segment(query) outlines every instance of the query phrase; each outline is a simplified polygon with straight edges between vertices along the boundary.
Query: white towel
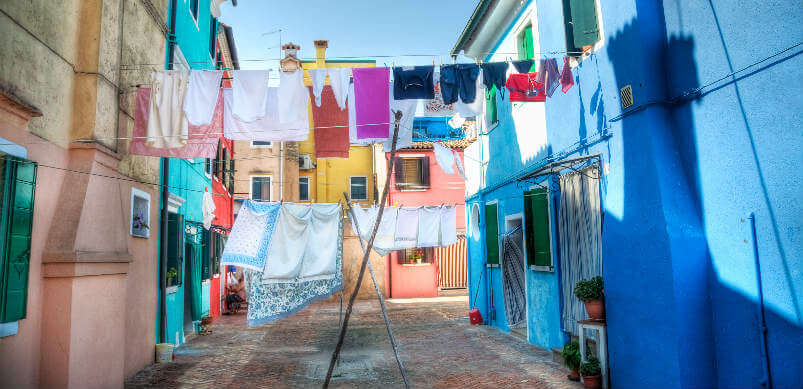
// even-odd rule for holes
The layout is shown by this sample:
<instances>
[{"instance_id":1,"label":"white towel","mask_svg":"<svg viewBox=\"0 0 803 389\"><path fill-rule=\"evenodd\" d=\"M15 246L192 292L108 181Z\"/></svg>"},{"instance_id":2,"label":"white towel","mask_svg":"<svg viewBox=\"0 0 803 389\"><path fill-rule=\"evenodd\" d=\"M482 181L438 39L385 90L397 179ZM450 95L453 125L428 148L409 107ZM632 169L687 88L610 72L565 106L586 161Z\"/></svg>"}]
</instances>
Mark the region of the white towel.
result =
<instances>
[{"instance_id":1,"label":"white towel","mask_svg":"<svg viewBox=\"0 0 803 389\"><path fill-rule=\"evenodd\" d=\"M227 139L253 141L302 141L307 140L309 133L309 120L304 109L305 115L301 120L294 123L279 123L278 116L278 88L268 88L266 110L259 119L252 122L243 122L233 115L233 91L229 89L223 89L224 103L224 135Z\"/></svg>"},{"instance_id":2,"label":"white towel","mask_svg":"<svg viewBox=\"0 0 803 389\"><path fill-rule=\"evenodd\" d=\"M263 272L263 281L271 283L299 282L335 278L336 261L340 243L338 239L341 213L340 204L305 204L284 202L281 208Z\"/></svg>"},{"instance_id":3,"label":"white towel","mask_svg":"<svg viewBox=\"0 0 803 389\"><path fill-rule=\"evenodd\" d=\"M309 69L308 72L311 79L313 93L315 98L315 103L317 107L320 107L322 103L322 97L321 99L322 90L325 84L325 80L327 75L327 68L321 68L319 69Z\"/></svg>"},{"instance_id":4,"label":"white towel","mask_svg":"<svg viewBox=\"0 0 803 389\"><path fill-rule=\"evenodd\" d=\"M374 241L373 249L381 255L385 255L395 249L395 235L398 207L386 207ZM366 208L362 208L355 203L352 207L354 216L359 228L362 239L366 241L369 239L378 213L378 207L374 206ZM352 225L356 221L352 220ZM357 228L355 226L355 233Z\"/></svg>"},{"instance_id":5,"label":"white towel","mask_svg":"<svg viewBox=\"0 0 803 389\"><path fill-rule=\"evenodd\" d=\"M182 109L188 82L188 73L181 70L165 70L152 73L151 98L149 104L149 110L145 144L150 147L161 148L173 148L182 147L186 144L188 137L188 123Z\"/></svg>"},{"instance_id":6,"label":"white towel","mask_svg":"<svg viewBox=\"0 0 803 389\"><path fill-rule=\"evenodd\" d=\"M213 194L205 190L203 197L202 207L203 217L203 225L205 229L210 230L212 222L215 216L214 212L216 209L213 198Z\"/></svg>"},{"instance_id":7,"label":"white towel","mask_svg":"<svg viewBox=\"0 0 803 389\"><path fill-rule=\"evenodd\" d=\"M441 206L424 206L419 209L418 218L418 230L417 247L421 248L426 247L436 247L441 245L440 241L441 229Z\"/></svg>"},{"instance_id":8,"label":"white towel","mask_svg":"<svg viewBox=\"0 0 803 389\"><path fill-rule=\"evenodd\" d=\"M440 212L440 244L445 247L453 244L457 242L456 227L456 206L442 206Z\"/></svg>"},{"instance_id":9,"label":"white towel","mask_svg":"<svg viewBox=\"0 0 803 389\"><path fill-rule=\"evenodd\" d=\"M184 102L183 109L189 123L196 126L207 125L212 121L220 90L223 71L195 70L191 70L189 79L189 83Z\"/></svg>"},{"instance_id":10,"label":"white towel","mask_svg":"<svg viewBox=\"0 0 803 389\"><path fill-rule=\"evenodd\" d=\"M307 88L303 85L303 70L299 69L294 72L280 72L280 84L278 90L278 118L280 123L295 123L307 117L308 117L308 108L309 96Z\"/></svg>"},{"instance_id":11,"label":"white towel","mask_svg":"<svg viewBox=\"0 0 803 389\"><path fill-rule=\"evenodd\" d=\"M433 151L435 155L437 163L442 170L447 174L454 174L454 171L452 167L455 163L454 159L454 155L451 149L446 147L436 141L433 145Z\"/></svg>"},{"instance_id":12,"label":"white towel","mask_svg":"<svg viewBox=\"0 0 803 389\"><path fill-rule=\"evenodd\" d=\"M244 122L252 122L264 116L266 109L266 101L270 70L233 70L232 90L233 90L232 114L240 120Z\"/></svg>"},{"instance_id":13,"label":"white towel","mask_svg":"<svg viewBox=\"0 0 803 389\"><path fill-rule=\"evenodd\" d=\"M329 80L337 103L341 110L343 110L347 108L346 100L349 93L349 89L351 72L350 68L328 68Z\"/></svg>"},{"instance_id":14,"label":"white towel","mask_svg":"<svg viewBox=\"0 0 803 389\"><path fill-rule=\"evenodd\" d=\"M411 99L397 100L393 98L394 84L391 82L389 89L389 105L390 109L389 122L389 138L383 143L384 152L390 152L392 147L392 136L394 132L395 122L395 111L402 111L402 116L399 123L399 129L396 148L397 150L412 146L413 140L412 127L418 100Z\"/></svg>"},{"instance_id":15,"label":"white towel","mask_svg":"<svg viewBox=\"0 0 803 389\"><path fill-rule=\"evenodd\" d=\"M394 248L398 250L403 249L416 247L418 238L418 225L419 207L399 207L396 223L396 231Z\"/></svg>"}]
</instances>

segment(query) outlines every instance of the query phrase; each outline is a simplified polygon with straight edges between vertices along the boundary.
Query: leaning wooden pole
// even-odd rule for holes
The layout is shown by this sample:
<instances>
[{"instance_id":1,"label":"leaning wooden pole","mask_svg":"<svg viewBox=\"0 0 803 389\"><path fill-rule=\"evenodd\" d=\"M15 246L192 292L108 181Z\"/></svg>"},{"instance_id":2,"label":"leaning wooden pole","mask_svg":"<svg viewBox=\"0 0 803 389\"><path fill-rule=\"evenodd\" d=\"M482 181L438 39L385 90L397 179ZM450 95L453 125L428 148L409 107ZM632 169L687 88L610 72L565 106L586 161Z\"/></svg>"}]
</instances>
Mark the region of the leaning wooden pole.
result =
<instances>
[{"instance_id":1,"label":"leaning wooden pole","mask_svg":"<svg viewBox=\"0 0 803 389\"><path fill-rule=\"evenodd\" d=\"M385 303L371 264L369 260L367 266L375 288L380 304L381 309L396 360L406 387L409 387L409 380L407 376L406 370L399 354L397 341L393 332L391 326ZM350 200L344 191L344 196L346 200L348 214L353 223L356 234L363 250L367 252L365 245L361 237L361 232L360 227L354 215Z\"/></svg>"},{"instance_id":2,"label":"leaning wooden pole","mask_svg":"<svg viewBox=\"0 0 803 389\"><path fill-rule=\"evenodd\" d=\"M384 187L380 199L380 207L365 251L360 270L355 287L350 297L344 317L343 323L341 327L339 337L329 365L323 388L328 388L335 365L337 361L343 344L354 302L356 299L364 274L377 231L383 215L389 187L399 130L399 125L402 115L401 111L396 111L395 116L394 133L392 139L390 157L387 163L387 174Z\"/></svg>"}]
</instances>

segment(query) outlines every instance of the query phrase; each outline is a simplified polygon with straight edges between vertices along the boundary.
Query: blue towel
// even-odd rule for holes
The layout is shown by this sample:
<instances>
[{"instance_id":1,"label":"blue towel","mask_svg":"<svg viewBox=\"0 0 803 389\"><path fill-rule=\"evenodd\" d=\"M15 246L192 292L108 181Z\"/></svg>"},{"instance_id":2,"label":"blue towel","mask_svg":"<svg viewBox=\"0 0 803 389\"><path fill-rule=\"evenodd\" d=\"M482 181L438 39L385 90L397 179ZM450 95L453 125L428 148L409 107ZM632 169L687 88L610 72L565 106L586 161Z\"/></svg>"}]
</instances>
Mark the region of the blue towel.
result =
<instances>
[{"instance_id":1,"label":"blue towel","mask_svg":"<svg viewBox=\"0 0 803 389\"><path fill-rule=\"evenodd\" d=\"M398 100L409 99L434 99L434 81L433 83L434 70L434 66L416 66L411 68L403 67L396 67L393 69L394 83L394 99Z\"/></svg>"}]
</instances>

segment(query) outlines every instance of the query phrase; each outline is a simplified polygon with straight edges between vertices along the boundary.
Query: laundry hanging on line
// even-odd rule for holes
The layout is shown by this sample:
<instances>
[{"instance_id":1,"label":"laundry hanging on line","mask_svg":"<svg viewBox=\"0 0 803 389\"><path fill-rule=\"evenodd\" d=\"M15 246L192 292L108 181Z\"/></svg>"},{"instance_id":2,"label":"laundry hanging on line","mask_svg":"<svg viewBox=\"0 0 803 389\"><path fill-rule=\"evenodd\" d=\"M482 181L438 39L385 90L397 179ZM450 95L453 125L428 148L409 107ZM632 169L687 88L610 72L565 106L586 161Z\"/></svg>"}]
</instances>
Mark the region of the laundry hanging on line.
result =
<instances>
[{"instance_id":1,"label":"laundry hanging on line","mask_svg":"<svg viewBox=\"0 0 803 389\"><path fill-rule=\"evenodd\" d=\"M302 141L307 140L309 133L309 122L305 103L305 109L300 113L303 117L293 122L281 123L279 109L279 88L271 87L267 90L266 110L262 117L252 122L244 122L233 115L233 98L231 89L224 89L223 93L225 105L224 110L224 135L227 139L253 141Z\"/></svg>"},{"instance_id":2,"label":"laundry hanging on line","mask_svg":"<svg viewBox=\"0 0 803 389\"><path fill-rule=\"evenodd\" d=\"M392 251L410 248L435 247L443 247L451 245L457 242L456 226L456 206L444 205L443 206L411 207L385 207L375 239L373 248L379 255L386 255ZM359 228L361 239L368 240L378 214L379 209L376 205L364 208L354 203L352 207L352 221L355 231ZM422 227L422 219L426 226Z\"/></svg>"},{"instance_id":3,"label":"laundry hanging on line","mask_svg":"<svg viewBox=\"0 0 803 389\"><path fill-rule=\"evenodd\" d=\"M219 87L223 76L223 72L218 70L191 70L190 72L188 89L184 100L183 109L189 124L198 126L210 124L213 120L216 107L219 99L220 91Z\"/></svg>"},{"instance_id":4,"label":"laundry hanging on line","mask_svg":"<svg viewBox=\"0 0 803 389\"><path fill-rule=\"evenodd\" d=\"M332 86L326 85L321 92L321 106L314 104L311 106L314 125L315 153L315 158L348 158L350 145L349 136L349 112L340 109L337 104ZM310 96L314 96L314 88L309 86L309 92Z\"/></svg>"},{"instance_id":5,"label":"laundry hanging on line","mask_svg":"<svg viewBox=\"0 0 803 389\"><path fill-rule=\"evenodd\" d=\"M164 70L152 73L151 84L151 92L148 115L145 144L150 147L161 148L180 148L187 144L189 131L187 120L183 110L185 94L187 89L189 76L187 72L180 70Z\"/></svg>"}]
</instances>

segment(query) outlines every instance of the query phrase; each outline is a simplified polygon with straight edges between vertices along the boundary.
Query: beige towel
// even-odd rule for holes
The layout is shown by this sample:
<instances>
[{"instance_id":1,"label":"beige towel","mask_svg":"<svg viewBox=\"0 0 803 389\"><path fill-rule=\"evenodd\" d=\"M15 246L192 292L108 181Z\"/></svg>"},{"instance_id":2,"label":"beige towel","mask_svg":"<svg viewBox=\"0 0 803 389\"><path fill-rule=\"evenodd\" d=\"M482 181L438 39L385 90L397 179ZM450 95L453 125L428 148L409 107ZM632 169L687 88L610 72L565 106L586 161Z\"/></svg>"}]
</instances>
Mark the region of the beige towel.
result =
<instances>
[{"instance_id":1,"label":"beige towel","mask_svg":"<svg viewBox=\"0 0 803 389\"><path fill-rule=\"evenodd\" d=\"M187 143L188 135L188 122L183 111L183 105L188 83L189 74L181 70L164 70L152 73L152 91L149 106L148 122L145 142L147 146L158 148L173 148L182 147Z\"/></svg>"}]
</instances>

